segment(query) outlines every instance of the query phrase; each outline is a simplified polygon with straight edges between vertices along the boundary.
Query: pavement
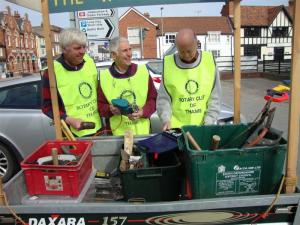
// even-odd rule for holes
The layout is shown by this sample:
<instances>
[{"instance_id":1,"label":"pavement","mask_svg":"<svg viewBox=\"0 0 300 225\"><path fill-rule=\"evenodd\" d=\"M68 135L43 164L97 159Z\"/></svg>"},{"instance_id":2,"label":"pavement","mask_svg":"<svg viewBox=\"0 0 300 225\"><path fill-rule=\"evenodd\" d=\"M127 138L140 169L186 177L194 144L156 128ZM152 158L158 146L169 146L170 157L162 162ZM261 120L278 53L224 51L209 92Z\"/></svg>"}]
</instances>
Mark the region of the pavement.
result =
<instances>
[{"instance_id":1,"label":"pavement","mask_svg":"<svg viewBox=\"0 0 300 225\"><path fill-rule=\"evenodd\" d=\"M251 78L247 79L241 79L241 97L240 101L241 105L241 112L246 118L248 122L253 121L260 112L266 102L263 97L266 95L266 90L276 86L283 83L282 82L264 78ZM289 102L284 102L282 103L272 103L271 107L276 107L275 115L272 126L277 129L284 131L283 137L287 137L288 124ZM221 80L222 88L222 101L227 104L233 106L234 104L234 91L233 80Z\"/></svg>"}]
</instances>

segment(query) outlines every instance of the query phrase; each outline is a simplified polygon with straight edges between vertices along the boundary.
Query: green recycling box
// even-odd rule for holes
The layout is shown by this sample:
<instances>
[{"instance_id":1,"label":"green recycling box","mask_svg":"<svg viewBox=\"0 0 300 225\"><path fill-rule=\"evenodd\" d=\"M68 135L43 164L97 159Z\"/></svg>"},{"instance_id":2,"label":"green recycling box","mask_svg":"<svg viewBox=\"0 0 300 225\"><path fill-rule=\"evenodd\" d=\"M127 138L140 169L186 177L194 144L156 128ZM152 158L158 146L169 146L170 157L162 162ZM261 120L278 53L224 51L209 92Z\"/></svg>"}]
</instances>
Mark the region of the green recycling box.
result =
<instances>
[{"instance_id":1,"label":"green recycling box","mask_svg":"<svg viewBox=\"0 0 300 225\"><path fill-rule=\"evenodd\" d=\"M124 198L125 200L134 202L135 201L153 202L162 201L174 201L179 199L180 177L180 168L181 164L175 152L169 152L165 153L159 154L157 159L153 158L153 154L144 154L144 160L145 168L130 169L121 173L121 178L123 190Z\"/></svg>"},{"instance_id":2,"label":"green recycling box","mask_svg":"<svg viewBox=\"0 0 300 225\"><path fill-rule=\"evenodd\" d=\"M286 141L282 137L277 145L269 146L258 146L247 148L242 147L250 135L253 131L251 124L240 124L234 125L231 124L227 125L193 126L182 126L183 134L179 142L180 148L184 150L186 158L186 163L187 181L191 189L192 199L221 197L228 196L235 196L257 194L267 194L276 193L281 180L286 151ZM201 148L200 152L191 147L185 134L189 131ZM212 135L219 135L221 139L218 150L210 150L212 143Z\"/></svg>"}]
</instances>

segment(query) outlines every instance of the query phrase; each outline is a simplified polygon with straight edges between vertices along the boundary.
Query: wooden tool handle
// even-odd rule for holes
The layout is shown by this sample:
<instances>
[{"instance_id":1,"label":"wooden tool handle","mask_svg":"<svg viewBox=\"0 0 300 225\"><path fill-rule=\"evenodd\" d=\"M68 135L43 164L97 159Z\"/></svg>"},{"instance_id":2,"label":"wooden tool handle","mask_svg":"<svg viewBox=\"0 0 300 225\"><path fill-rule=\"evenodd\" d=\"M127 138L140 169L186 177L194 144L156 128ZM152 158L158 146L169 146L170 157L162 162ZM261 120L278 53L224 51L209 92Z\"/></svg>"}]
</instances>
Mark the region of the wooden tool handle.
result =
<instances>
[{"instance_id":1,"label":"wooden tool handle","mask_svg":"<svg viewBox=\"0 0 300 225\"><path fill-rule=\"evenodd\" d=\"M5 199L4 194L5 194L3 190L3 187L2 178L0 175L0 205L5 205Z\"/></svg>"},{"instance_id":2,"label":"wooden tool handle","mask_svg":"<svg viewBox=\"0 0 300 225\"><path fill-rule=\"evenodd\" d=\"M213 135L212 140L212 148L210 149L214 150L218 149L219 145L221 139L220 136L216 135Z\"/></svg>"},{"instance_id":3,"label":"wooden tool handle","mask_svg":"<svg viewBox=\"0 0 300 225\"><path fill-rule=\"evenodd\" d=\"M131 130L126 130L124 134L124 150L129 156L132 155L133 147L133 137L134 139L133 131Z\"/></svg>"},{"instance_id":4,"label":"wooden tool handle","mask_svg":"<svg viewBox=\"0 0 300 225\"><path fill-rule=\"evenodd\" d=\"M55 166L59 165L58 160L58 152L56 148L52 148L51 151L52 158L53 162L53 165L57 165Z\"/></svg>"},{"instance_id":5,"label":"wooden tool handle","mask_svg":"<svg viewBox=\"0 0 300 225\"><path fill-rule=\"evenodd\" d=\"M76 141L76 139L65 122L64 120L61 120L62 129L68 140Z\"/></svg>"},{"instance_id":6,"label":"wooden tool handle","mask_svg":"<svg viewBox=\"0 0 300 225\"><path fill-rule=\"evenodd\" d=\"M190 133L191 132L186 132L186 135L189 141L196 150L201 150L200 146L199 146L193 137Z\"/></svg>"}]
</instances>

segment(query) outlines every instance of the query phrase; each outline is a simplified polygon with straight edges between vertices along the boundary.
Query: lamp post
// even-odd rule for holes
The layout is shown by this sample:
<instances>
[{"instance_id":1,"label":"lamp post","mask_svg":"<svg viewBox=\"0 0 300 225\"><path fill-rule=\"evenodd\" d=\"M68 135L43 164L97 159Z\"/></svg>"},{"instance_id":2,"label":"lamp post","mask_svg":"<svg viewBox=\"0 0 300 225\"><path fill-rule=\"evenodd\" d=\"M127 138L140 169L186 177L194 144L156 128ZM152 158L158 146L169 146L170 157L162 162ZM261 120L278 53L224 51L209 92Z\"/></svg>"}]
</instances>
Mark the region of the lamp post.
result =
<instances>
[{"instance_id":1,"label":"lamp post","mask_svg":"<svg viewBox=\"0 0 300 225\"><path fill-rule=\"evenodd\" d=\"M162 35L161 42L161 58L163 58L164 52L164 46L163 48L164 43L164 39L163 24L163 11L164 7L162 7L160 8L161 12L161 37Z\"/></svg>"},{"instance_id":2,"label":"lamp post","mask_svg":"<svg viewBox=\"0 0 300 225\"><path fill-rule=\"evenodd\" d=\"M146 31L147 31L151 30L147 27L142 27L140 28L140 32L141 48L141 58L144 58L144 40L146 35Z\"/></svg>"}]
</instances>

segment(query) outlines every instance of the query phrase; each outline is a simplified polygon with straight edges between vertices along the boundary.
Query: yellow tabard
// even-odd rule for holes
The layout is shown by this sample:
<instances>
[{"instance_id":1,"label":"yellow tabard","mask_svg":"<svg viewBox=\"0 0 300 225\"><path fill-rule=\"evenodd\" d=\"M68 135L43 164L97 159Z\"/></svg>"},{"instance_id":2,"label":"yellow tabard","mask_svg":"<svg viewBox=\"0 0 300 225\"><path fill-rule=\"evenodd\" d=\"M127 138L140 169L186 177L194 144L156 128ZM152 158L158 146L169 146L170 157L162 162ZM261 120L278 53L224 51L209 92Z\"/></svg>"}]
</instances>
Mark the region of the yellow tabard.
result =
<instances>
[{"instance_id":1,"label":"yellow tabard","mask_svg":"<svg viewBox=\"0 0 300 225\"><path fill-rule=\"evenodd\" d=\"M58 61L54 61L54 68L56 76L57 88L59 92L63 102L66 112L67 116L75 118L79 118L87 122L94 122L96 126L94 129L89 129L78 131L72 127L71 128L72 132L79 137L96 133L101 127L101 122L100 117L98 112L97 101L97 70L93 60L86 54L84 57L85 62L83 67L77 71L69 71L64 68Z\"/></svg>"},{"instance_id":2,"label":"yellow tabard","mask_svg":"<svg viewBox=\"0 0 300 225\"><path fill-rule=\"evenodd\" d=\"M110 105L112 100L118 98L125 99L131 104L136 104L140 109L144 106L146 102L148 94L148 90L149 74L147 69L145 65L138 65L137 72L132 76L128 78L115 78L110 74L109 69L101 72L100 79L100 84L104 94L108 101ZM141 118L135 121L131 121L127 116L123 115L113 115L110 119L110 126L112 130L113 135L124 135L125 131L131 129L135 135L144 135L149 134L150 130L150 120L147 118Z\"/></svg>"},{"instance_id":3,"label":"yellow tabard","mask_svg":"<svg viewBox=\"0 0 300 225\"><path fill-rule=\"evenodd\" d=\"M181 68L175 64L174 55L166 56L164 60L164 75L163 80L166 90L171 98L172 106L171 126L174 128L181 127L184 125L199 125L203 124L204 116L207 109L207 104L214 84L215 76L215 64L211 52L202 51L201 62L196 67L189 69Z\"/></svg>"}]
</instances>

